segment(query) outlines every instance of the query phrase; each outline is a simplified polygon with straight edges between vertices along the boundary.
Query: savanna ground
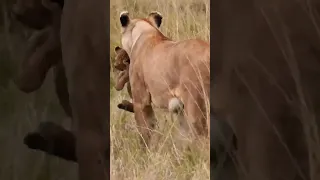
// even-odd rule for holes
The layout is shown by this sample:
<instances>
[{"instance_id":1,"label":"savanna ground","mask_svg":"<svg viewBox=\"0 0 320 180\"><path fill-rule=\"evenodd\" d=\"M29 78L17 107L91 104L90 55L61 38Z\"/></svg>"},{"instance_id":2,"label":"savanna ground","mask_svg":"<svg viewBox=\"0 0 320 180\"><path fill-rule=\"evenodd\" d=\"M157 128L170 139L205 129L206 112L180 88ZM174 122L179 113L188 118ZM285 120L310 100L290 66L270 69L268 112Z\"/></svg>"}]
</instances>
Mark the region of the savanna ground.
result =
<instances>
[{"instance_id":1,"label":"savanna ground","mask_svg":"<svg viewBox=\"0 0 320 180\"><path fill-rule=\"evenodd\" d=\"M57 100L53 87L52 71L49 72L44 84L37 92L26 94L19 91L12 82L18 67L18 63L22 57L26 48L26 43L31 31L9 20L9 9L14 0L1 0L0 5L0 180L77 180L76 164L36 151L28 149L23 143L23 138L26 133L36 128L40 121L52 121L61 124L70 129L70 120L66 118ZM164 116L162 112L157 113L160 125L156 133L160 136L154 150L147 153L141 153L138 141L138 135L132 114L117 109L117 104L123 99L128 98L126 91L120 92L115 91L113 87L115 74L112 70L111 75L111 136L112 140L111 159L111 179L133 179L197 179L201 180L209 179L209 142L199 142L189 153L176 151L171 135L172 128L170 116ZM145 0L136 1L126 0L111 0L110 42L111 60L114 56L114 46L120 45L119 22L119 12L126 9L134 16L145 16L152 10L156 10L162 13L164 17L161 31L166 35L176 40L197 37L209 41L209 0L157 0L153 1ZM168 120L165 126L163 124Z\"/></svg>"},{"instance_id":2,"label":"savanna ground","mask_svg":"<svg viewBox=\"0 0 320 180\"><path fill-rule=\"evenodd\" d=\"M151 148L147 153L141 151L138 137L139 135L134 119L133 114L118 109L116 105L124 99L130 99L125 88L123 92L119 92L112 88L110 96L111 100L110 104L111 120L110 124L112 148L111 149L111 179L126 179L130 180L147 179L156 180L160 179L171 180L183 180L187 179L200 180L210 179L209 161L210 157L209 146L209 141L204 140L192 146L191 151L183 151L177 150L173 135L176 127L174 122L175 118L160 110L156 110L156 115L158 119L158 127L154 132L156 135ZM209 41L210 35L210 7L209 0L157 0L153 1L147 0L111 0L110 5L111 8L110 13L110 41L111 61L114 61L114 46L121 46L120 37L120 28L119 15L121 11L126 10L130 13L130 17L145 17L152 11L159 11L163 16L163 22L160 29L164 34L175 40L181 40L191 38L198 38ZM111 86L113 86L117 73L115 70L111 72Z\"/></svg>"}]
</instances>

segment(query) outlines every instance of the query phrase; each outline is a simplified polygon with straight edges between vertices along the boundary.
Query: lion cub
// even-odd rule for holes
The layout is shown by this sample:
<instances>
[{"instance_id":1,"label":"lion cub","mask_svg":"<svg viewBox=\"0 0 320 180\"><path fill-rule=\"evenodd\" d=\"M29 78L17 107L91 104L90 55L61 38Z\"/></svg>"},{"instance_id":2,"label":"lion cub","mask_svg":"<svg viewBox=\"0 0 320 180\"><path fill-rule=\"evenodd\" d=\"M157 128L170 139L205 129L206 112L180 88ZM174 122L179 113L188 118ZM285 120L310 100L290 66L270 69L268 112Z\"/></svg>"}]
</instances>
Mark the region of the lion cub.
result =
<instances>
[{"instance_id":1,"label":"lion cub","mask_svg":"<svg viewBox=\"0 0 320 180\"><path fill-rule=\"evenodd\" d=\"M18 22L19 20L22 24L35 30L40 30L39 32L35 31L29 41L26 55L21 64L19 74L15 81L20 89L26 92L31 92L39 88L42 84L50 68L58 64L61 60L60 35L60 26L62 11L62 7L58 3L52 2L49 0L45 0L33 2L34 6L30 7L24 4L30 5L29 1L25 0L21 0L21 3L17 4L14 12L15 12ZM37 18L40 18L41 17L42 21L47 22L44 26L36 23L40 23ZM46 12L50 15L44 17L40 12ZM38 11L33 8L39 7ZM27 9L24 11L20 11L20 9Z\"/></svg>"},{"instance_id":2,"label":"lion cub","mask_svg":"<svg viewBox=\"0 0 320 180\"><path fill-rule=\"evenodd\" d=\"M125 50L117 46L115 49L116 54L114 66L117 70L121 71L117 78L115 89L118 91L122 90L125 87L123 86L127 83L127 89L128 92L130 97L132 98L131 89L130 83L128 83L127 82L129 82L129 69L130 59L128 55ZM135 112L133 110L133 104L130 102L126 100L123 100L122 103L118 104L118 108L121 109L131 112Z\"/></svg>"},{"instance_id":3,"label":"lion cub","mask_svg":"<svg viewBox=\"0 0 320 180\"><path fill-rule=\"evenodd\" d=\"M28 47L24 59L23 59L17 76L14 81L20 90L24 92L33 92L41 87L48 72L53 67L55 89L59 102L67 115L71 117L71 109L69 101L69 95L67 85L67 81L62 60L62 56L60 40L60 31L61 17L65 0L18 0L18 4L14 5L13 12L15 19L20 22L25 26L37 31L33 32L32 36L28 41Z\"/></svg>"}]
</instances>

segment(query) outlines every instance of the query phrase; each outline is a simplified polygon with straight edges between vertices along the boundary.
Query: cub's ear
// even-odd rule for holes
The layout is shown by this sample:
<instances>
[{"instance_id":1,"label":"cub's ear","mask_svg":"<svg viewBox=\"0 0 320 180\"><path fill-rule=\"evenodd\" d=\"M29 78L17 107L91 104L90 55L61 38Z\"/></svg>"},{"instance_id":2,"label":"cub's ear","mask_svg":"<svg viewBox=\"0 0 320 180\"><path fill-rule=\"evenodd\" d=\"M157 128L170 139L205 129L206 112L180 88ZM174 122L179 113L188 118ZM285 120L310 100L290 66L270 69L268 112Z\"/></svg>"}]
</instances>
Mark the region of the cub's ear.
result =
<instances>
[{"instance_id":1,"label":"cub's ear","mask_svg":"<svg viewBox=\"0 0 320 180\"><path fill-rule=\"evenodd\" d=\"M120 22L122 27L124 27L128 26L128 25L130 22L129 12L127 11L122 11L120 14Z\"/></svg>"},{"instance_id":2,"label":"cub's ear","mask_svg":"<svg viewBox=\"0 0 320 180\"><path fill-rule=\"evenodd\" d=\"M121 48L118 46L115 47L115 52L118 53L119 53L119 51L123 48Z\"/></svg>"},{"instance_id":3,"label":"cub's ear","mask_svg":"<svg viewBox=\"0 0 320 180\"><path fill-rule=\"evenodd\" d=\"M156 11L152 11L148 16L148 20L156 27L159 28L161 25L162 21L162 17L161 13L160 13Z\"/></svg>"}]
</instances>

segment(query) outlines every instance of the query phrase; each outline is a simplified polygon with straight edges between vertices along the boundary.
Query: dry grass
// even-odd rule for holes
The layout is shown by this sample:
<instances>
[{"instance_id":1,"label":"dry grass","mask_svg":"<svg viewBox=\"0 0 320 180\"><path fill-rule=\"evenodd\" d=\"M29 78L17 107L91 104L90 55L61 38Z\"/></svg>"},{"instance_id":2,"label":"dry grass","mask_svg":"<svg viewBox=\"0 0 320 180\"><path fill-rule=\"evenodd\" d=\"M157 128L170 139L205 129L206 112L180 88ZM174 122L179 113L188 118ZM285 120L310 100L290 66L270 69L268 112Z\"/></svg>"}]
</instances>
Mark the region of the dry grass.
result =
<instances>
[{"instance_id":1,"label":"dry grass","mask_svg":"<svg viewBox=\"0 0 320 180\"><path fill-rule=\"evenodd\" d=\"M122 92L116 92L113 87L110 94L111 98L111 121L110 125L112 146L111 151L111 179L126 179L130 180L147 179L155 180L162 179L183 179L197 179L202 180L209 179L210 172L209 167L210 162L209 145L209 141L205 140L201 141L194 145L191 151L180 151L175 148L175 142L172 137L173 132L175 128L174 118L170 118L168 114L159 111L157 114L159 126L155 129L156 138L150 151L144 152L140 151L139 136L134 120L133 114L122 111L117 108L117 104L124 99L129 99L126 90ZM134 1L126 0L119 0L121 1L112 0L110 6L111 6L110 19L111 28L110 41L111 61L113 61L114 55L114 47L120 45L120 32L119 13L124 10L129 11L131 17L144 17L154 10L159 11L163 16L163 23L160 29L166 35L176 40L180 40L190 38L200 38L209 41L210 30L209 17L209 0L175 0L171 1L165 0L157 0L153 1L143 0ZM113 70L111 73L111 86L113 86L115 77L117 73Z\"/></svg>"}]
</instances>

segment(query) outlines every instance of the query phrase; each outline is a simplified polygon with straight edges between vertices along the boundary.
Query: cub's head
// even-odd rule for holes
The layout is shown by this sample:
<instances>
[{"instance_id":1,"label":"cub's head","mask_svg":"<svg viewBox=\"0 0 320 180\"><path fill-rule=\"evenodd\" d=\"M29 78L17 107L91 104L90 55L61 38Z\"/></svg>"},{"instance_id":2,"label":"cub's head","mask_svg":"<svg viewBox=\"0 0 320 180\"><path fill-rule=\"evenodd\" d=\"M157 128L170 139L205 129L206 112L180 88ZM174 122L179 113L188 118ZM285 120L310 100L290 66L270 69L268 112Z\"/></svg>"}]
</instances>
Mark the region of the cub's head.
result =
<instances>
[{"instance_id":1,"label":"cub's head","mask_svg":"<svg viewBox=\"0 0 320 180\"><path fill-rule=\"evenodd\" d=\"M126 70L126 68L130 63L130 59L126 51L123 49L117 46L115 49L116 55L115 60L114 67L119 70L122 71Z\"/></svg>"},{"instance_id":2,"label":"cub's head","mask_svg":"<svg viewBox=\"0 0 320 180\"><path fill-rule=\"evenodd\" d=\"M162 15L158 12L153 11L145 18L130 18L128 11L124 11L120 13L121 33L122 36L121 39L123 50L124 48L126 52L130 53L133 46L141 34L152 31L158 31L158 28L161 26L162 22Z\"/></svg>"},{"instance_id":3,"label":"cub's head","mask_svg":"<svg viewBox=\"0 0 320 180\"><path fill-rule=\"evenodd\" d=\"M39 30L44 28L52 23L52 11L47 8L46 4L56 4L62 9L64 5L64 0L16 0L16 4L14 4L11 13L12 18L20 22L27 27Z\"/></svg>"},{"instance_id":4,"label":"cub's head","mask_svg":"<svg viewBox=\"0 0 320 180\"><path fill-rule=\"evenodd\" d=\"M17 20L26 26L27 26L34 29L42 29L46 26L51 23L51 14L49 10L45 8L42 4L42 0L17 0L15 5L13 6L11 14L13 18Z\"/></svg>"}]
</instances>

